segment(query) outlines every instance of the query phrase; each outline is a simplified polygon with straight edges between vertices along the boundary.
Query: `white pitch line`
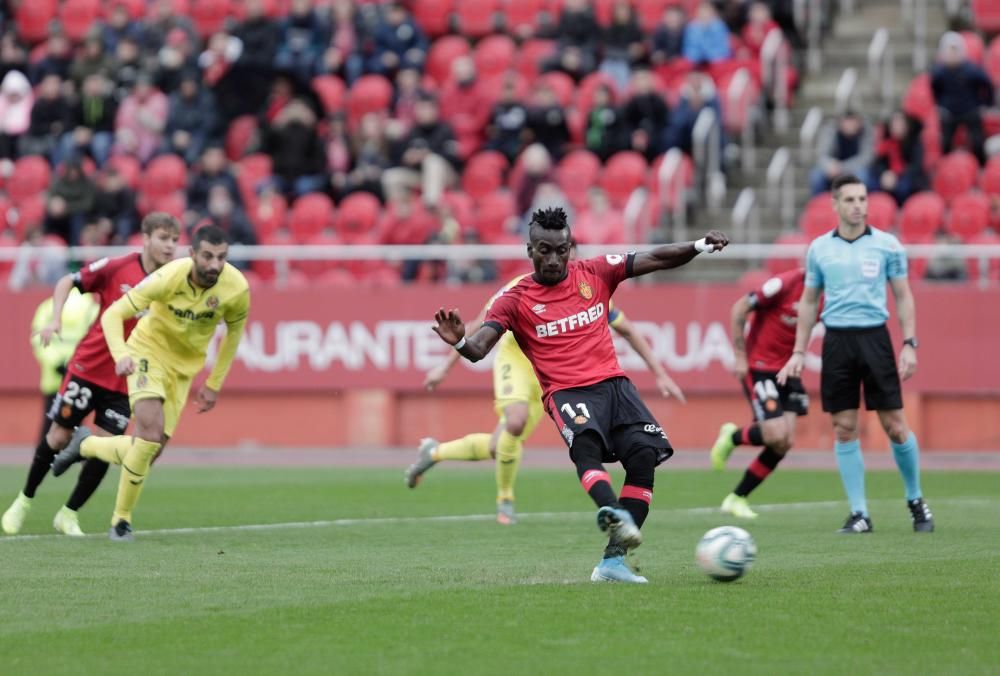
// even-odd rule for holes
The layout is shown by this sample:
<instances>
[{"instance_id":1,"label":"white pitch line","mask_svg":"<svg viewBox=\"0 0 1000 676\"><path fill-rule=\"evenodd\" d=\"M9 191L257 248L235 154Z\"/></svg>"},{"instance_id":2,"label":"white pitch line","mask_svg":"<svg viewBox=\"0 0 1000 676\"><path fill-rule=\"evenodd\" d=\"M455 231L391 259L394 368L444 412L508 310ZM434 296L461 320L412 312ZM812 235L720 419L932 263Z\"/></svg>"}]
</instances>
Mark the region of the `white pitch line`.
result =
<instances>
[{"instance_id":1,"label":"white pitch line","mask_svg":"<svg viewBox=\"0 0 1000 676\"><path fill-rule=\"evenodd\" d=\"M345 518L341 519L219 526L174 528L145 530L137 532L140 538L149 535L176 535L319 528L333 527L387 525L414 523L480 522L495 520L495 514L470 514L402 517ZM830 501L798 502L754 505L754 510L772 512L836 507L845 504L842 500ZM518 517L529 520L574 517L593 517L594 511L582 512L538 512L518 513ZM0 543L6 542L54 539L79 540L54 533L0 536ZM695 515L721 514L715 506L656 510L656 513ZM988 504L998 501L990 498L948 498L935 500L935 504ZM86 538L106 537L106 532L86 534ZM875 500L871 502L889 502L889 500Z\"/></svg>"}]
</instances>

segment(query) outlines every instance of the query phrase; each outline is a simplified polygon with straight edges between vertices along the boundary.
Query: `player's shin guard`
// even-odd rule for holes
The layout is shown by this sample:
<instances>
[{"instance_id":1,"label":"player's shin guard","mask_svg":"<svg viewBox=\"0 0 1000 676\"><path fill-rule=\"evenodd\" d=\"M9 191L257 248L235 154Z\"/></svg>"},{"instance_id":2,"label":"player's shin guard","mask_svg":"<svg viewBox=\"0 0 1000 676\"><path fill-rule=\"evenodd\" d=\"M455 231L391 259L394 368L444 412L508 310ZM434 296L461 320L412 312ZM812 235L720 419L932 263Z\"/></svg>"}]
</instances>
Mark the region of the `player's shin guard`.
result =
<instances>
[{"instance_id":1,"label":"player's shin guard","mask_svg":"<svg viewBox=\"0 0 1000 676\"><path fill-rule=\"evenodd\" d=\"M456 460L475 461L484 460L490 457L489 447L491 435L486 433L474 433L452 441L441 443L432 454L432 458L436 463L445 460Z\"/></svg>"},{"instance_id":2,"label":"player's shin guard","mask_svg":"<svg viewBox=\"0 0 1000 676\"><path fill-rule=\"evenodd\" d=\"M97 458L88 458L83 465L73 492L66 503L66 507L77 512L89 499L99 486L109 468L109 464Z\"/></svg>"},{"instance_id":3,"label":"player's shin guard","mask_svg":"<svg viewBox=\"0 0 1000 676\"><path fill-rule=\"evenodd\" d=\"M904 482L907 502L923 497L920 485L919 448L915 435L911 432L906 441L901 444L891 442L893 454L896 463Z\"/></svg>"},{"instance_id":4,"label":"player's shin guard","mask_svg":"<svg viewBox=\"0 0 1000 676\"><path fill-rule=\"evenodd\" d=\"M657 454L656 450L652 448L642 448L623 462L626 472L625 482L620 495L620 501L623 507L629 511L638 527L641 528L648 514L650 503L652 498Z\"/></svg>"},{"instance_id":5,"label":"player's shin guard","mask_svg":"<svg viewBox=\"0 0 1000 676\"><path fill-rule=\"evenodd\" d=\"M520 437L517 437L502 429L498 438L496 452L496 473L497 497L498 501L514 499L514 492L513 488L523 451L523 443Z\"/></svg>"},{"instance_id":6,"label":"player's shin guard","mask_svg":"<svg viewBox=\"0 0 1000 676\"><path fill-rule=\"evenodd\" d=\"M28 498L33 498L37 489L49 471L56 451L50 447L45 437L43 437L36 448L23 491L24 496Z\"/></svg>"},{"instance_id":7,"label":"player's shin guard","mask_svg":"<svg viewBox=\"0 0 1000 676\"><path fill-rule=\"evenodd\" d=\"M139 498L153 458L161 447L160 443L152 442L136 437L124 458L121 471L118 492L112 522L112 526L116 525L120 519L132 523L132 511Z\"/></svg>"},{"instance_id":8,"label":"player's shin guard","mask_svg":"<svg viewBox=\"0 0 1000 676\"><path fill-rule=\"evenodd\" d=\"M742 479L734 491L735 496L746 497L763 482L782 460L783 456L775 452L769 447L765 447L758 457L751 462Z\"/></svg>"},{"instance_id":9,"label":"player's shin guard","mask_svg":"<svg viewBox=\"0 0 1000 676\"><path fill-rule=\"evenodd\" d=\"M83 440L80 446L80 455L86 458L96 458L110 464L122 465L126 455L133 446L133 437L122 435L103 437L92 435ZM137 442L142 440L135 438Z\"/></svg>"},{"instance_id":10,"label":"player's shin guard","mask_svg":"<svg viewBox=\"0 0 1000 676\"><path fill-rule=\"evenodd\" d=\"M611 486L610 477L601 463L602 453L602 441L594 432L585 432L575 438L570 451L570 455L577 469L578 476L584 489L590 496L598 507L612 506L616 507L620 506L614 491Z\"/></svg>"}]
</instances>

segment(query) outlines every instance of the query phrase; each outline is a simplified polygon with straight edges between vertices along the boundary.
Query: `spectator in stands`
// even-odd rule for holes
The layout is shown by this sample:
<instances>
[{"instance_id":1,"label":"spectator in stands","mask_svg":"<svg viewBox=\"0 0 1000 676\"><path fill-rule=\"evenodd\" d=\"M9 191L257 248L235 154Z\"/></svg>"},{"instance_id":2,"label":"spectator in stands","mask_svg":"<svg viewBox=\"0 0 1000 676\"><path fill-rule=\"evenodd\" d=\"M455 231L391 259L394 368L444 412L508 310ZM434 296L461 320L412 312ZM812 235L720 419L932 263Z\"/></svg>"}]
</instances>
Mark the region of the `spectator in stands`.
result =
<instances>
[{"instance_id":1,"label":"spectator in stands","mask_svg":"<svg viewBox=\"0 0 1000 676\"><path fill-rule=\"evenodd\" d=\"M139 232L139 220L137 216L135 195L115 168L109 167L103 171L99 177L92 211L90 217L96 221L101 231L111 233L112 242L116 244L125 244L130 236Z\"/></svg>"},{"instance_id":2,"label":"spectator in stands","mask_svg":"<svg viewBox=\"0 0 1000 676\"><path fill-rule=\"evenodd\" d=\"M113 75L116 86L115 97L117 101L122 101L133 90L140 75L144 71L140 46L135 40L129 37L123 37L119 42L115 54L115 64Z\"/></svg>"},{"instance_id":3,"label":"spectator in stands","mask_svg":"<svg viewBox=\"0 0 1000 676\"><path fill-rule=\"evenodd\" d=\"M197 69L197 57L194 46L186 32L181 29L174 29L167 35L165 44L159 51L157 55L157 65L155 83L160 90L169 95L174 93L180 86L185 75Z\"/></svg>"},{"instance_id":4,"label":"spectator in stands","mask_svg":"<svg viewBox=\"0 0 1000 676\"><path fill-rule=\"evenodd\" d=\"M345 193L360 191L369 192L384 201L381 178L383 173L390 165L390 156L382 122L377 113L368 113L361 119L358 131L352 140L353 154L353 164L348 174L344 189Z\"/></svg>"},{"instance_id":5,"label":"spectator in stands","mask_svg":"<svg viewBox=\"0 0 1000 676\"><path fill-rule=\"evenodd\" d=\"M328 27L313 7L311 0L292 0L288 16L280 24L280 40L274 63L276 68L294 74L302 83L309 82L315 69L315 64L328 43Z\"/></svg>"},{"instance_id":6,"label":"spectator in stands","mask_svg":"<svg viewBox=\"0 0 1000 676\"><path fill-rule=\"evenodd\" d=\"M131 94L125 98L117 112L115 124L115 145L118 151L135 156L144 164L163 146L168 110L168 98L153 86L152 78L146 73L139 73Z\"/></svg>"},{"instance_id":7,"label":"spectator in stands","mask_svg":"<svg viewBox=\"0 0 1000 676\"><path fill-rule=\"evenodd\" d=\"M536 193L540 185L555 182L555 177L552 157L543 145L536 143L527 147L521 155L520 162L522 170L513 188L514 192L515 204L518 214L530 217L530 209L535 199Z\"/></svg>"},{"instance_id":8,"label":"spectator in stands","mask_svg":"<svg viewBox=\"0 0 1000 676\"><path fill-rule=\"evenodd\" d=\"M84 80L90 75L98 73L108 76L112 74L115 67L114 58L106 52L104 44L98 31L93 31L84 39L82 53L74 59L70 69L70 76L76 91L80 89Z\"/></svg>"},{"instance_id":9,"label":"spectator in stands","mask_svg":"<svg viewBox=\"0 0 1000 676\"><path fill-rule=\"evenodd\" d=\"M428 207L436 207L444 190L454 184L457 177L456 170L459 164L457 143L451 126L440 118L438 103L432 94L422 93L415 109L415 125L399 144L395 156L395 165L383 174L383 188L390 200L394 194L418 188L422 189L423 201Z\"/></svg>"},{"instance_id":10,"label":"spectator in stands","mask_svg":"<svg viewBox=\"0 0 1000 676\"><path fill-rule=\"evenodd\" d=\"M98 167L103 167L109 156L114 139L114 127L118 106L111 92L112 82L102 74L92 74L84 80L82 90L74 110L71 129L60 140L54 163L59 164L72 155L89 156L94 160Z\"/></svg>"},{"instance_id":11,"label":"spectator in stands","mask_svg":"<svg viewBox=\"0 0 1000 676\"><path fill-rule=\"evenodd\" d=\"M19 138L19 155L43 155L53 161L57 142L61 135L68 130L72 123L70 107L62 93L62 82L58 75L53 73L45 76L37 89L37 96L31 110L31 123L27 133Z\"/></svg>"},{"instance_id":12,"label":"spectator in stands","mask_svg":"<svg viewBox=\"0 0 1000 676\"><path fill-rule=\"evenodd\" d=\"M711 78L704 73L695 72L689 74L682 89L680 98L676 107L671 113L671 119L665 138L665 148L678 148L688 155L692 154L694 142L693 135L695 125L700 114L706 108L714 110L719 128L719 144L720 158L726 143L725 135L721 125L721 108L716 89Z\"/></svg>"},{"instance_id":13,"label":"spectator in stands","mask_svg":"<svg viewBox=\"0 0 1000 676\"><path fill-rule=\"evenodd\" d=\"M127 7L125 3L115 3L111 8L107 21L100 26L100 33L106 53L111 54L116 53L118 42L126 36L141 45L144 40L144 27L142 23L132 20Z\"/></svg>"},{"instance_id":14,"label":"spectator in stands","mask_svg":"<svg viewBox=\"0 0 1000 676\"><path fill-rule=\"evenodd\" d=\"M195 211L202 212L206 210L210 192L213 188L221 186L231 193L235 201L239 201L239 195L238 186L223 148L219 145L210 145L205 150L190 176L187 191L187 199L188 207Z\"/></svg>"},{"instance_id":15,"label":"spectator in stands","mask_svg":"<svg viewBox=\"0 0 1000 676\"><path fill-rule=\"evenodd\" d=\"M174 0L152 0L153 4L143 22L143 31L141 36L131 36L137 43L142 45L149 55L156 54L166 44L167 38L171 30L179 28L187 33L189 41L194 45L199 43L198 35L190 19L184 14L175 11Z\"/></svg>"},{"instance_id":16,"label":"spectator in stands","mask_svg":"<svg viewBox=\"0 0 1000 676\"><path fill-rule=\"evenodd\" d=\"M624 123L629 137L629 148L644 155L647 159L652 160L661 152L663 136L670 122L670 112L665 100L655 89L653 74L647 69L638 69L633 74L631 84L631 96L623 108Z\"/></svg>"},{"instance_id":17,"label":"spectator in stands","mask_svg":"<svg viewBox=\"0 0 1000 676\"><path fill-rule=\"evenodd\" d=\"M964 281L968 277L967 264L965 258L938 252L929 258L925 274L925 279L939 281ZM944 232L938 232L935 236L935 244L944 245L958 244L962 243L960 238L952 234Z\"/></svg>"},{"instance_id":18,"label":"spectator in stands","mask_svg":"<svg viewBox=\"0 0 1000 676\"><path fill-rule=\"evenodd\" d=\"M604 29L602 39L603 57L599 69L613 78L619 88L623 89L627 86L631 71L635 66L647 57L645 38L639 26L633 7L628 0L615 0L612 10L612 19L610 25Z\"/></svg>"},{"instance_id":19,"label":"spectator in stands","mask_svg":"<svg viewBox=\"0 0 1000 676\"><path fill-rule=\"evenodd\" d=\"M244 53L243 43L239 38L221 30L209 39L207 49L199 55L198 64L203 72L203 84L213 92L217 106L217 114L221 124L226 126L239 115L247 112L245 101L253 101L257 92L248 90L238 71L234 74L234 70ZM263 97L263 89L259 94Z\"/></svg>"},{"instance_id":20,"label":"spectator in stands","mask_svg":"<svg viewBox=\"0 0 1000 676\"><path fill-rule=\"evenodd\" d=\"M197 72L192 71L184 75L177 90L170 95L166 131L165 151L181 155L190 166L201 155L206 145L216 134L215 103L212 93L201 86L200 78Z\"/></svg>"},{"instance_id":21,"label":"spectator in stands","mask_svg":"<svg viewBox=\"0 0 1000 676\"><path fill-rule=\"evenodd\" d=\"M683 39L686 22L686 17L683 7L676 5L670 5L664 11L663 16L652 36L652 45L650 59L652 64L656 67L670 64L674 60L681 57L683 53Z\"/></svg>"},{"instance_id":22,"label":"spectator in stands","mask_svg":"<svg viewBox=\"0 0 1000 676\"><path fill-rule=\"evenodd\" d=\"M323 173L326 162L323 146L317 134L317 118L312 109L301 99L293 99L279 113L265 134L264 149L272 157L274 174L273 181L280 192L297 197L303 194L322 190L327 182Z\"/></svg>"},{"instance_id":23,"label":"spectator in stands","mask_svg":"<svg viewBox=\"0 0 1000 676\"><path fill-rule=\"evenodd\" d=\"M584 138L586 148L597 155L603 162L615 153L626 148L628 144L628 133L622 113L614 103L611 89L606 85L602 84L595 89L592 108L587 115Z\"/></svg>"},{"instance_id":24,"label":"spectator in stands","mask_svg":"<svg viewBox=\"0 0 1000 676\"><path fill-rule=\"evenodd\" d=\"M579 244L617 244L624 243L624 218L622 212L611 205L606 192L602 188L595 186L589 189L587 195L588 199L587 208L583 209L573 221L573 237L575 242Z\"/></svg>"},{"instance_id":25,"label":"spectator in stands","mask_svg":"<svg viewBox=\"0 0 1000 676\"><path fill-rule=\"evenodd\" d=\"M759 0L750 5L748 20L740 32L741 46L746 52L741 56L750 59L758 59L764 42L771 31L780 28L773 18L770 8L766 2Z\"/></svg>"},{"instance_id":26,"label":"spectator in stands","mask_svg":"<svg viewBox=\"0 0 1000 676\"><path fill-rule=\"evenodd\" d=\"M980 106L992 106L994 96L992 82L983 69L967 60L964 39L956 31L943 34L939 44L938 61L931 73L931 84L940 119L942 149L945 154L952 150L955 133L960 126L965 126L971 148L981 164L985 164L983 121Z\"/></svg>"},{"instance_id":27,"label":"spectator in stands","mask_svg":"<svg viewBox=\"0 0 1000 676\"><path fill-rule=\"evenodd\" d=\"M257 243L253 227L243 210L235 200L233 194L224 185L215 185L210 189L207 201L201 215L224 230L228 234L230 243L252 245Z\"/></svg>"},{"instance_id":28,"label":"spectator in stands","mask_svg":"<svg viewBox=\"0 0 1000 676\"><path fill-rule=\"evenodd\" d=\"M892 195L901 206L909 196L928 187L929 181L923 166L924 158L923 145L920 139L922 126L920 122L901 111L896 111L882 127L881 138L874 151L874 161L866 175L866 181L869 191L883 190Z\"/></svg>"},{"instance_id":29,"label":"spectator in stands","mask_svg":"<svg viewBox=\"0 0 1000 676\"><path fill-rule=\"evenodd\" d=\"M499 97L491 113L486 132L488 148L502 152L509 159L512 163L523 147L526 139L528 114L527 109L520 100L517 90L516 76L508 74L503 80Z\"/></svg>"},{"instance_id":30,"label":"spectator in stands","mask_svg":"<svg viewBox=\"0 0 1000 676\"><path fill-rule=\"evenodd\" d=\"M45 52L43 58L29 66L29 74L32 83L39 83L47 74L56 74L63 80L68 79L73 59L72 47L68 39L62 31L56 27L51 31L49 39L45 44Z\"/></svg>"},{"instance_id":31,"label":"spectator in stands","mask_svg":"<svg viewBox=\"0 0 1000 676\"><path fill-rule=\"evenodd\" d=\"M557 160L561 158L570 139L566 112L560 104L555 92L545 81L539 81L535 86L535 94L531 105L528 110L528 127L533 141L544 146L551 156Z\"/></svg>"},{"instance_id":32,"label":"spectator in stands","mask_svg":"<svg viewBox=\"0 0 1000 676\"><path fill-rule=\"evenodd\" d=\"M0 158L9 159L17 159L17 151L18 139L29 130L31 122L31 114L34 101L31 85L26 76L19 71L13 70L7 73L0 84Z\"/></svg>"},{"instance_id":33,"label":"spectator in stands","mask_svg":"<svg viewBox=\"0 0 1000 676\"><path fill-rule=\"evenodd\" d=\"M87 216L93 209L95 201L95 187L92 181L85 175L79 158L72 157L62 166L49 190L46 208L46 219L45 230L47 234L56 234L72 246L80 242L80 234L86 222Z\"/></svg>"},{"instance_id":34,"label":"spectator in stands","mask_svg":"<svg viewBox=\"0 0 1000 676\"><path fill-rule=\"evenodd\" d=\"M263 115L265 123L272 124L277 118L286 105L292 101L294 93L294 88L292 82L286 77L279 75L274 79L271 85L268 96L265 102Z\"/></svg>"},{"instance_id":35,"label":"spectator in stands","mask_svg":"<svg viewBox=\"0 0 1000 676\"><path fill-rule=\"evenodd\" d=\"M479 148L482 143L484 130L490 115L488 98L481 89L477 76L475 64L471 57L463 56L452 61L451 78L445 85L441 98L441 107L454 130L459 144L459 154L464 160Z\"/></svg>"},{"instance_id":36,"label":"spectator in stands","mask_svg":"<svg viewBox=\"0 0 1000 676\"><path fill-rule=\"evenodd\" d=\"M683 56L694 65L713 64L731 57L730 38L730 32L726 25L719 16L717 11L711 2L706 1L699 4L695 17L686 25L683 41Z\"/></svg>"},{"instance_id":37,"label":"spectator in stands","mask_svg":"<svg viewBox=\"0 0 1000 676\"><path fill-rule=\"evenodd\" d=\"M278 23L267 16L265 0L247 0L244 21L237 25L233 31L233 36L241 41L243 49L236 65L238 72L238 87L244 102L244 107L233 106L233 112L248 113L257 113L264 104L273 78L273 67L281 38L281 33Z\"/></svg>"},{"instance_id":38,"label":"spectator in stands","mask_svg":"<svg viewBox=\"0 0 1000 676\"><path fill-rule=\"evenodd\" d=\"M335 0L332 7L332 24L330 30L330 41L316 67L317 74L328 74L339 75L350 86L364 71L364 60L361 54L361 47L366 38L365 24L356 10L353 0Z\"/></svg>"},{"instance_id":39,"label":"spectator in stands","mask_svg":"<svg viewBox=\"0 0 1000 676\"><path fill-rule=\"evenodd\" d=\"M29 67L27 50L19 41L15 31L11 30L0 36L0 81L4 78L9 71L16 70L23 73L27 73Z\"/></svg>"},{"instance_id":40,"label":"spectator in stands","mask_svg":"<svg viewBox=\"0 0 1000 676\"><path fill-rule=\"evenodd\" d=\"M415 68L406 67L398 70L396 74L392 117L400 123L399 129L403 133L408 132L415 122L415 111L418 99L424 92L421 86L421 73Z\"/></svg>"},{"instance_id":41,"label":"spectator in stands","mask_svg":"<svg viewBox=\"0 0 1000 676\"><path fill-rule=\"evenodd\" d=\"M394 0L387 5L382 19L375 28L373 38L374 50L367 67L368 72L392 76L400 68L413 68L422 71L429 45L423 32L413 19L403 2Z\"/></svg>"},{"instance_id":42,"label":"spectator in stands","mask_svg":"<svg viewBox=\"0 0 1000 676\"><path fill-rule=\"evenodd\" d=\"M815 195L828 190L833 179L840 174L848 174L862 175L871 163L873 156L873 140L870 128L857 112L848 110L833 121L828 122L820 132L817 148L818 164L810 173L809 181L811 192Z\"/></svg>"},{"instance_id":43,"label":"spectator in stands","mask_svg":"<svg viewBox=\"0 0 1000 676\"><path fill-rule=\"evenodd\" d=\"M565 0L556 30L558 45L556 54L542 70L560 70L569 74L577 81L595 70L598 42L601 36L601 29L587 0Z\"/></svg>"}]
</instances>

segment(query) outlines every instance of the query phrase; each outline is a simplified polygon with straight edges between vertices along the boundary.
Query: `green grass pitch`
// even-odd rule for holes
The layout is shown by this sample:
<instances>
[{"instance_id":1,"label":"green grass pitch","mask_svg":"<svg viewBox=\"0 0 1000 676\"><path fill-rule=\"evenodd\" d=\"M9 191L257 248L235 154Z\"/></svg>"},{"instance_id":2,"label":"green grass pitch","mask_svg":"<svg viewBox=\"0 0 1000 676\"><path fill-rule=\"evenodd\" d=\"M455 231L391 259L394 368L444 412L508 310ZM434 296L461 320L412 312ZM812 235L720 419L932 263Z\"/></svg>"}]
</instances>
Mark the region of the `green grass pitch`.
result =
<instances>
[{"instance_id":1,"label":"green grass pitch","mask_svg":"<svg viewBox=\"0 0 1000 676\"><path fill-rule=\"evenodd\" d=\"M862 536L834 536L847 511L835 472L779 471L753 496L755 505L773 505L747 526L759 545L759 558L747 578L732 584L713 583L696 568L692 551L702 532L732 521L712 511L739 474L662 470L642 546L632 560L651 581L647 586L593 585L588 577L603 548L592 509L569 464L564 470L523 470L518 489L522 523L507 529L492 522L493 472L484 465L473 469L435 468L413 492L402 486L401 469L155 468L137 514L137 542L113 545L104 537L118 473L114 470L81 518L83 528L98 535L78 540L49 535L51 518L72 482L49 478L42 487L23 533L47 535L0 539L0 674L505 674L1000 674L1000 474L984 472L925 472L923 485L939 527L933 535L913 534L895 472L870 472L868 480L875 534ZM21 467L0 471L3 509L24 480Z\"/></svg>"}]
</instances>

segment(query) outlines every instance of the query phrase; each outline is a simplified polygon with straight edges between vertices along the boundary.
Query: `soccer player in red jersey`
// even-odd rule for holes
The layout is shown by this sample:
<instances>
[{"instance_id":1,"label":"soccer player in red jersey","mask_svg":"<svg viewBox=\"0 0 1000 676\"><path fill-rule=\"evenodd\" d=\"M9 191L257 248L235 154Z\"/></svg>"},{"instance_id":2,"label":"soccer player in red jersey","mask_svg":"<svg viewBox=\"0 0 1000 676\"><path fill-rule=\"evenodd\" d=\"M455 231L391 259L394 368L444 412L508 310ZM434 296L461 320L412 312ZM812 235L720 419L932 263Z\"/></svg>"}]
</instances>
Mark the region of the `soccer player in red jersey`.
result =
<instances>
[{"instance_id":1,"label":"soccer player in red jersey","mask_svg":"<svg viewBox=\"0 0 1000 676\"><path fill-rule=\"evenodd\" d=\"M67 366L67 374L48 414L51 421L47 434L36 449L24 488L1 519L4 533L14 534L20 531L38 487L48 472L54 456L69 444L75 429L89 413L94 412L94 422L100 435L117 435L125 432L130 418L130 408L125 378L115 374L115 365L106 343L100 321L96 321L76 349ZM143 240L142 251L110 259L101 259L58 281L53 292L53 320L39 332L41 341L46 344L60 331L62 309L73 286L85 293L92 293L99 297L101 314L114 302L150 274L172 260L180 233L180 225L175 217L155 211L144 218L141 225ZM56 514L53 525L57 531L69 535L81 536L77 512L96 490L108 469L108 464L98 459L88 459L83 466L75 488L66 504ZM139 321L137 317L126 323L126 337Z\"/></svg>"},{"instance_id":2,"label":"soccer player in red jersey","mask_svg":"<svg viewBox=\"0 0 1000 676\"><path fill-rule=\"evenodd\" d=\"M544 405L568 446L582 486L598 506L597 521L601 530L609 533L609 542L590 579L595 582L616 581L645 584L646 579L633 573L624 562L625 553L641 544L641 527L650 509L655 467L674 453L666 436L619 365L606 318L608 303L617 286L625 279L685 265L702 251L719 251L729 243L726 235L712 230L699 241L660 246L647 252L610 255L570 262L572 236L565 212L559 208L535 210L530 221L528 250L535 272L497 295L481 327L468 337L457 310L438 309L434 331L473 363L485 357L506 331L511 331L539 377ZM625 482L619 498L602 463L620 461L626 470Z\"/></svg>"},{"instance_id":3,"label":"soccer player in red jersey","mask_svg":"<svg viewBox=\"0 0 1000 676\"><path fill-rule=\"evenodd\" d=\"M750 465L737 487L723 501L721 510L738 518L751 519L758 517L747 502L747 497L778 465L792 446L797 418L808 413L808 397L799 378L790 378L783 386L777 383L776 376L790 357L794 347L798 313L798 302L804 287L805 269L799 268L770 278L755 290L737 300L731 309L731 330L735 357L733 371L740 378L753 412L754 422L742 428L730 422L723 424L711 452L711 461L714 468L721 471L735 447L740 445L763 446L763 450ZM748 333L746 329L747 319L752 312L753 317Z\"/></svg>"}]
</instances>

